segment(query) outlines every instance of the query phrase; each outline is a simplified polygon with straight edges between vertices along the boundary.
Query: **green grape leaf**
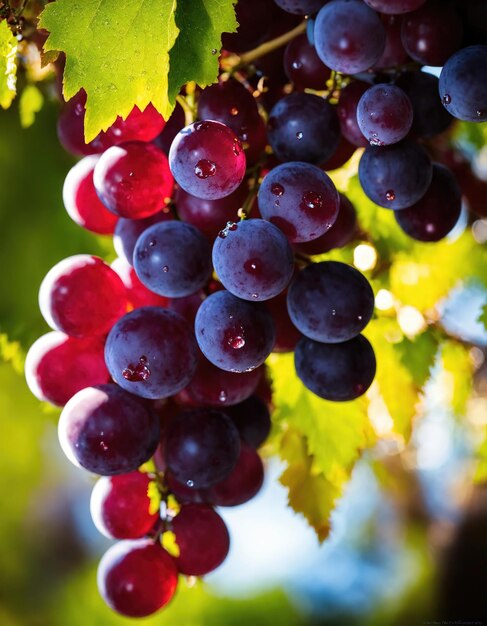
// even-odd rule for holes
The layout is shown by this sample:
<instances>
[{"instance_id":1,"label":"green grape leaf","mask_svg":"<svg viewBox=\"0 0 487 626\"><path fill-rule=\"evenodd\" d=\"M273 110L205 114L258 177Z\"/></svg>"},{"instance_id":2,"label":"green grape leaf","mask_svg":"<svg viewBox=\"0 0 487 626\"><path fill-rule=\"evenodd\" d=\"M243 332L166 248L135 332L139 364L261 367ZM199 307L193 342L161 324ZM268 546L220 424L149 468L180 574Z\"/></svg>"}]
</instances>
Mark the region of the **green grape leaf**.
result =
<instances>
[{"instance_id":1,"label":"green grape leaf","mask_svg":"<svg viewBox=\"0 0 487 626\"><path fill-rule=\"evenodd\" d=\"M441 356L444 372L446 378L444 388L450 393L449 404L457 416L461 417L465 415L467 407L467 403L471 395L473 386L473 362L468 347L460 343L453 340L448 340L443 342L441 350Z\"/></svg>"},{"instance_id":2,"label":"green grape leaf","mask_svg":"<svg viewBox=\"0 0 487 626\"><path fill-rule=\"evenodd\" d=\"M0 333L0 360L6 363L10 363L14 371L19 374L23 373L25 357L25 354L19 342L17 341L10 341L7 335L3 333Z\"/></svg>"},{"instance_id":3,"label":"green grape leaf","mask_svg":"<svg viewBox=\"0 0 487 626\"><path fill-rule=\"evenodd\" d=\"M280 481L288 490L288 502L295 512L302 513L318 536L319 541L325 541L330 531L330 516L336 500L341 494L341 490L321 474L313 471L313 457L307 452L306 438L296 430L290 430L282 437L280 452L282 458L287 464L287 468L280 477Z\"/></svg>"},{"instance_id":4,"label":"green grape leaf","mask_svg":"<svg viewBox=\"0 0 487 626\"><path fill-rule=\"evenodd\" d=\"M485 304L482 308L480 313L477 319L483 326L486 331L487 329L487 304Z\"/></svg>"},{"instance_id":5,"label":"green grape leaf","mask_svg":"<svg viewBox=\"0 0 487 626\"><path fill-rule=\"evenodd\" d=\"M473 478L475 483L480 483L487 482L487 429L479 446L477 447L475 456L476 458L476 467Z\"/></svg>"},{"instance_id":6,"label":"green grape leaf","mask_svg":"<svg viewBox=\"0 0 487 626\"><path fill-rule=\"evenodd\" d=\"M215 82L218 71L218 57L212 50L221 48L221 31L234 31L237 25L232 0L170 0L163 2L159 0L143 0L139 2L121 3L116 0L58 0L47 5L40 17L40 27L49 31L49 36L44 46L45 51L65 51L66 61L63 83L63 92L66 99L70 99L83 87L87 94L85 125L85 139L90 142L101 130L106 130L118 116L125 118L136 104L142 111L150 102L167 120L175 104L175 97L180 86L187 81L194 80L203 86ZM170 56L170 51L180 37L181 40ZM172 89L169 95L169 81Z\"/></svg>"},{"instance_id":7,"label":"green grape leaf","mask_svg":"<svg viewBox=\"0 0 487 626\"><path fill-rule=\"evenodd\" d=\"M0 22L0 106L4 109L9 108L16 94L16 86L17 64L16 56L18 43L5 20Z\"/></svg>"},{"instance_id":8,"label":"green grape leaf","mask_svg":"<svg viewBox=\"0 0 487 626\"><path fill-rule=\"evenodd\" d=\"M465 231L461 236L454 240L444 239L434 244L418 243L414 244L408 252L399 252L396 256L390 271L390 277L391 289L396 297L402 302L415 307L423 312L433 309L441 299L445 298L448 294L460 281L467 282L474 279L483 286L487 286L487 249L476 242L470 231Z\"/></svg>"},{"instance_id":9,"label":"green grape leaf","mask_svg":"<svg viewBox=\"0 0 487 626\"><path fill-rule=\"evenodd\" d=\"M234 32L238 26L233 6L237 0L178 0L176 11L176 23L181 31L170 54L169 93L169 101L173 103L182 85L190 81L194 81L202 88L215 82L218 71L218 56L221 46L221 32Z\"/></svg>"},{"instance_id":10,"label":"green grape leaf","mask_svg":"<svg viewBox=\"0 0 487 626\"><path fill-rule=\"evenodd\" d=\"M362 451L377 440L368 418L366 398L361 398L352 402L336 403L323 400L306 389L295 373L292 354L271 355L268 364L273 382L274 424L281 430L280 455L289 464L280 481L289 488L289 501L294 510L304 514L322 540L329 530L329 518L335 501L341 494Z\"/></svg>"},{"instance_id":11,"label":"green grape leaf","mask_svg":"<svg viewBox=\"0 0 487 626\"><path fill-rule=\"evenodd\" d=\"M28 128L34 123L36 114L41 110L44 102L44 98L41 91L34 85L28 85L22 90L19 101L19 110L20 120L22 128Z\"/></svg>"},{"instance_id":12,"label":"green grape leaf","mask_svg":"<svg viewBox=\"0 0 487 626\"><path fill-rule=\"evenodd\" d=\"M392 423L392 431L406 441L410 438L412 427L412 422L418 411L418 406L422 398L421 389L428 378L437 350L437 343L433 336L424 333L413 341L406 339L396 321L388 318L378 318L372 320L364 331L364 335L368 337L375 349L377 361L377 371L374 385L378 390ZM379 408L375 403L374 410L379 412Z\"/></svg>"}]
</instances>

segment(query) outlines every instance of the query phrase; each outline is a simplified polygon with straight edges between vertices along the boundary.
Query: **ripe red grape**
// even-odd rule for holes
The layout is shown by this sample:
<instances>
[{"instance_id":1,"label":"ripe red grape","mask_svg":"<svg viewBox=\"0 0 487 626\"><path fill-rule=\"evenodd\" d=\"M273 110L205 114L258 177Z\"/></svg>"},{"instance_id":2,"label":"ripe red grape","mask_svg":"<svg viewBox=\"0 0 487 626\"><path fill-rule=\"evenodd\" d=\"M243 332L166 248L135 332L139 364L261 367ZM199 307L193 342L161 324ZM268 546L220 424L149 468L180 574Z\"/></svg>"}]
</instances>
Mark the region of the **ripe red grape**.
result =
<instances>
[{"instance_id":1,"label":"ripe red grape","mask_svg":"<svg viewBox=\"0 0 487 626\"><path fill-rule=\"evenodd\" d=\"M253 498L259 491L262 485L264 477L264 469L262 461L260 457L253 447L247 444L242 444L239 458L236 465L228 477L209 488L207 496L208 500L213 504L217 506L235 506L243 504Z\"/></svg>"}]
</instances>

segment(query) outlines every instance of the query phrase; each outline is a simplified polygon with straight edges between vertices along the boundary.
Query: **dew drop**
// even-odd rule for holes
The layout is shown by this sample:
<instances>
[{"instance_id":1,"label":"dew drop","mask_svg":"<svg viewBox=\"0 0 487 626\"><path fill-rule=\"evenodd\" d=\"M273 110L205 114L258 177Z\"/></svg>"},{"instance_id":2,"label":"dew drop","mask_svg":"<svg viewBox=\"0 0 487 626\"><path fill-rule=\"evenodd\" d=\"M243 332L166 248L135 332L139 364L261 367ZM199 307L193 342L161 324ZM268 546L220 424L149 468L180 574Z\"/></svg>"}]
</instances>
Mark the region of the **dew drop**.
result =
<instances>
[{"instance_id":1,"label":"dew drop","mask_svg":"<svg viewBox=\"0 0 487 626\"><path fill-rule=\"evenodd\" d=\"M223 390L221 390L219 394L218 398L220 402L225 402L227 399L227 395L225 391Z\"/></svg>"},{"instance_id":2,"label":"dew drop","mask_svg":"<svg viewBox=\"0 0 487 626\"><path fill-rule=\"evenodd\" d=\"M101 441L99 445L101 449L105 452L108 451L109 448L108 447L105 443L104 441Z\"/></svg>"},{"instance_id":3,"label":"dew drop","mask_svg":"<svg viewBox=\"0 0 487 626\"><path fill-rule=\"evenodd\" d=\"M381 141L376 133L373 133L370 139L369 140L370 145L375 146L383 146L385 145L383 141Z\"/></svg>"},{"instance_id":4,"label":"dew drop","mask_svg":"<svg viewBox=\"0 0 487 626\"><path fill-rule=\"evenodd\" d=\"M303 137L303 133L302 131L298 131L296 134L296 138L299 140L301 140Z\"/></svg>"},{"instance_id":5,"label":"dew drop","mask_svg":"<svg viewBox=\"0 0 487 626\"><path fill-rule=\"evenodd\" d=\"M314 209L321 209L323 206L323 200L322 195L313 191L308 191L303 194L302 199L302 204L304 204L305 208Z\"/></svg>"},{"instance_id":6,"label":"dew drop","mask_svg":"<svg viewBox=\"0 0 487 626\"><path fill-rule=\"evenodd\" d=\"M283 195L285 191L284 187L280 184L278 183L274 183L271 187L271 193L274 195L279 196L279 197Z\"/></svg>"},{"instance_id":7,"label":"dew drop","mask_svg":"<svg viewBox=\"0 0 487 626\"><path fill-rule=\"evenodd\" d=\"M443 104L447 105L451 103L451 96L449 94L445 94L442 99L443 103Z\"/></svg>"},{"instance_id":8,"label":"dew drop","mask_svg":"<svg viewBox=\"0 0 487 626\"><path fill-rule=\"evenodd\" d=\"M253 299L257 299L259 296L259 294L257 293L253 293L252 296Z\"/></svg>"},{"instance_id":9,"label":"dew drop","mask_svg":"<svg viewBox=\"0 0 487 626\"><path fill-rule=\"evenodd\" d=\"M395 200L395 192L392 190L387 190L385 195L386 199L386 200L391 201Z\"/></svg>"},{"instance_id":10,"label":"dew drop","mask_svg":"<svg viewBox=\"0 0 487 626\"><path fill-rule=\"evenodd\" d=\"M334 308L331 312L332 317L333 316L336 316L336 311Z\"/></svg>"},{"instance_id":11,"label":"dew drop","mask_svg":"<svg viewBox=\"0 0 487 626\"><path fill-rule=\"evenodd\" d=\"M296 61L292 62L292 68L297 70L301 68L302 64L300 62Z\"/></svg>"},{"instance_id":12,"label":"dew drop","mask_svg":"<svg viewBox=\"0 0 487 626\"><path fill-rule=\"evenodd\" d=\"M215 48L213 48L211 52L212 55L216 55L217 53L217 49Z\"/></svg>"},{"instance_id":13,"label":"dew drop","mask_svg":"<svg viewBox=\"0 0 487 626\"><path fill-rule=\"evenodd\" d=\"M232 107L230 110L230 114L233 116L237 116L239 112L239 109L236 107Z\"/></svg>"},{"instance_id":14,"label":"dew drop","mask_svg":"<svg viewBox=\"0 0 487 626\"><path fill-rule=\"evenodd\" d=\"M483 117L484 113L482 110L478 110L477 109L476 114L478 117Z\"/></svg>"},{"instance_id":15,"label":"dew drop","mask_svg":"<svg viewBox=\"0 0 487 626\"><path fill-rule=\"evenodd\" d=\"M239 335L232 337L228 340L228 344L234 349L240 349L244 347L245 345L245 341L243 337Z\"/></svg>"},{"instance_id":16,"label":"dew drop","mask_svg":"<svg viewBox=\"0 0 487 626\"><path fill-rule=\"evenodd\" d=\"M135 365L130 363L122 372L122 376L127 380L131 382L142 382L148 379L151 375L151 371L147 365L148 360L146 356L144 355L139 358L139 362Z\"/></svg>"},{"instance_id":17,"label":"dew drop","mask_svg":"<svg viewBox=\"0 0 487 626\"><path fill-rule=\"evenodd\" d=\"M164 273L165 273L169 272L169 268L166 264L162 269Z\"/></svg>"},{"instance_id":18,"label":"dew drop","mask_svg":"<svg viewBox=\"0 0 487 626\"><path fill-rule=\"evenodd\" d=\"M218 237L223 239L226 238L227 234L227 233L226 229L222 229L224 230L220 230L218 234Z\"/></svg>"},{"instance_id":19,"label":"dew drop","mask_svg":"<svg viewBox=\"0 0 487 626\"><path fill-rule=\"evenodd\" d=\"M187 480L186 483L187 486L192 488L193 486L194 488L194 481L190 480Z\"/></svg>"},{"instance_id":20,"label":"dew drop","mask_svg":"<svg viewBox=\"0 0 487 626\"><path fill-rule=\"evenodd\" d=\"M194 169L195 174L198 178L203 179L214 176L216 173L217 167L215 163L209 160L205 159L199 160Z\"/></svg>"}]
</instances>

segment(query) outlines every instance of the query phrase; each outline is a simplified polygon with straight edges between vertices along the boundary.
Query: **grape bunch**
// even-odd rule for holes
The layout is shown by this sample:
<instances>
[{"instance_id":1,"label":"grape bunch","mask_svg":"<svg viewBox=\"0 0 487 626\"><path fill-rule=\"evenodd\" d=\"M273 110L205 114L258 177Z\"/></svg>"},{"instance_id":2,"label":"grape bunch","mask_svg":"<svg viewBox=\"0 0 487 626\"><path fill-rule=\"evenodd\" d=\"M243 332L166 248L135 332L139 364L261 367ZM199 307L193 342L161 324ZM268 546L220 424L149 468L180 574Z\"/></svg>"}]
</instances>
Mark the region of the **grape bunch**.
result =
<instances>
[{"instance_id":1,"label":"grape bunch","mask_svg":"<svg viewBox=\"0 0 487 626\"><path fill-rule=\"evenodd\" d=\"M236 9L240 26L235 34L224 34L219 82L204 89L183 88L176 108L167 123L150 104L143 112L137 108L86 145L83 133L86 97L83 91L62 106L57 133L65 149L81 158L66 176L62 197L67 213L79 225L99 235L112 235L116 257L111 264L85 253L62 260L48 272L39 290L40 311L52 331L37 340L28 353L25 370L30 389L40 399L62 407L58 434L63 451L74 464L100 476L92 492L91 511L95 525L105 536L119 541L101 558L97 584L108 605L123 615L138 617L152 614L168 603L175 593L179 575L203 576L223 563L229 549L229 532L215 507L237 506L253 498L261 487L265 471L258 450L269 435L272 393L265 362L272 352L294 352L296 374L310 391L329 402L351 401L365 393L375 377L376 363L373 347L361 333L374 315L374 293L366 277L352 266L321 256L361 238L355 208L326 172L342 166L360 148L359 179L365 193L377 205L393 210L400 227L415 240L436 241L447 235L460 217L463 182L475 179L467 163L444 145L455 118L476 122L487 120L487 87L482 75L487 59L485 36L473 10L480 4L426 0L239 0ZM263 43L266 53L245 63L246 53ZM444 66L439 79L420 70L424 65Z\"/></svg>"}]
</instances>

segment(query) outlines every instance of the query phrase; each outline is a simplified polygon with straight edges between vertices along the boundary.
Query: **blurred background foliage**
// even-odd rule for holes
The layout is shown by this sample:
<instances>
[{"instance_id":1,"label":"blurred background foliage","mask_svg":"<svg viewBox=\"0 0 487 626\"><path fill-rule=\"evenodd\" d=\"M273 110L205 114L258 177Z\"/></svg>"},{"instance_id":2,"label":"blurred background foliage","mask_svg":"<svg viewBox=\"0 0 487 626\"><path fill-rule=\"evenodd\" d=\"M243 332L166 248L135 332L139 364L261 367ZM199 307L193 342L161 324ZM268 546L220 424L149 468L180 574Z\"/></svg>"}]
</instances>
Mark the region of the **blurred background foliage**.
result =
<instances>
[{"instance_id":1,"label":"blurred background foliage","mask_svg":"<svg viewBox=\"0 0 487 626\"><path fill-rule=\"evenodd\" d=\"M338 187L355 203L363 231L363 240L326 256L354 263L370 278L377 296L377 314L366 331L377 353L379 374L366 399L338 405L319 400L297 382L289 356L271 357L269 366L274 379L274 431L266 450L269 476L262 494L251 503L223 513L232 534L233 548L227 563L204 583L183 580L172 606L142 624L166 626L320 626L410 626L431 620L457 619L486 624L487 522L487 393L485 355L487 332L477 319L487 299L487 240L475 235L486 221L464 215L462 224L443 242L433 245L413 243L398 228L391 212L378 208L363 196L356 179L357 158L333 175ZM37 293L42 278L57 261L72 254L90 253L114 259L110 238L94 237L72 223L63 208L61 194L64 177L74 161L62 151L55 134L56 105L47 102L32 126L21 131L16 106L0 115L0 264L1 270L0 331L0 485L3 498L0 519L0 626L111 626L131 623L107 609L96 590L96 563L108 543L98 536L89 518L89 497L94 478L70 466L57 447L56 425L58 410L40 404L27 390L22 373L22 359L31 342L48 330L38 310ZM466 150L485 159L485 125L457 125L456 141ZM304 517L324 541L321 546Z\"/></svg>"}]
</instances>

